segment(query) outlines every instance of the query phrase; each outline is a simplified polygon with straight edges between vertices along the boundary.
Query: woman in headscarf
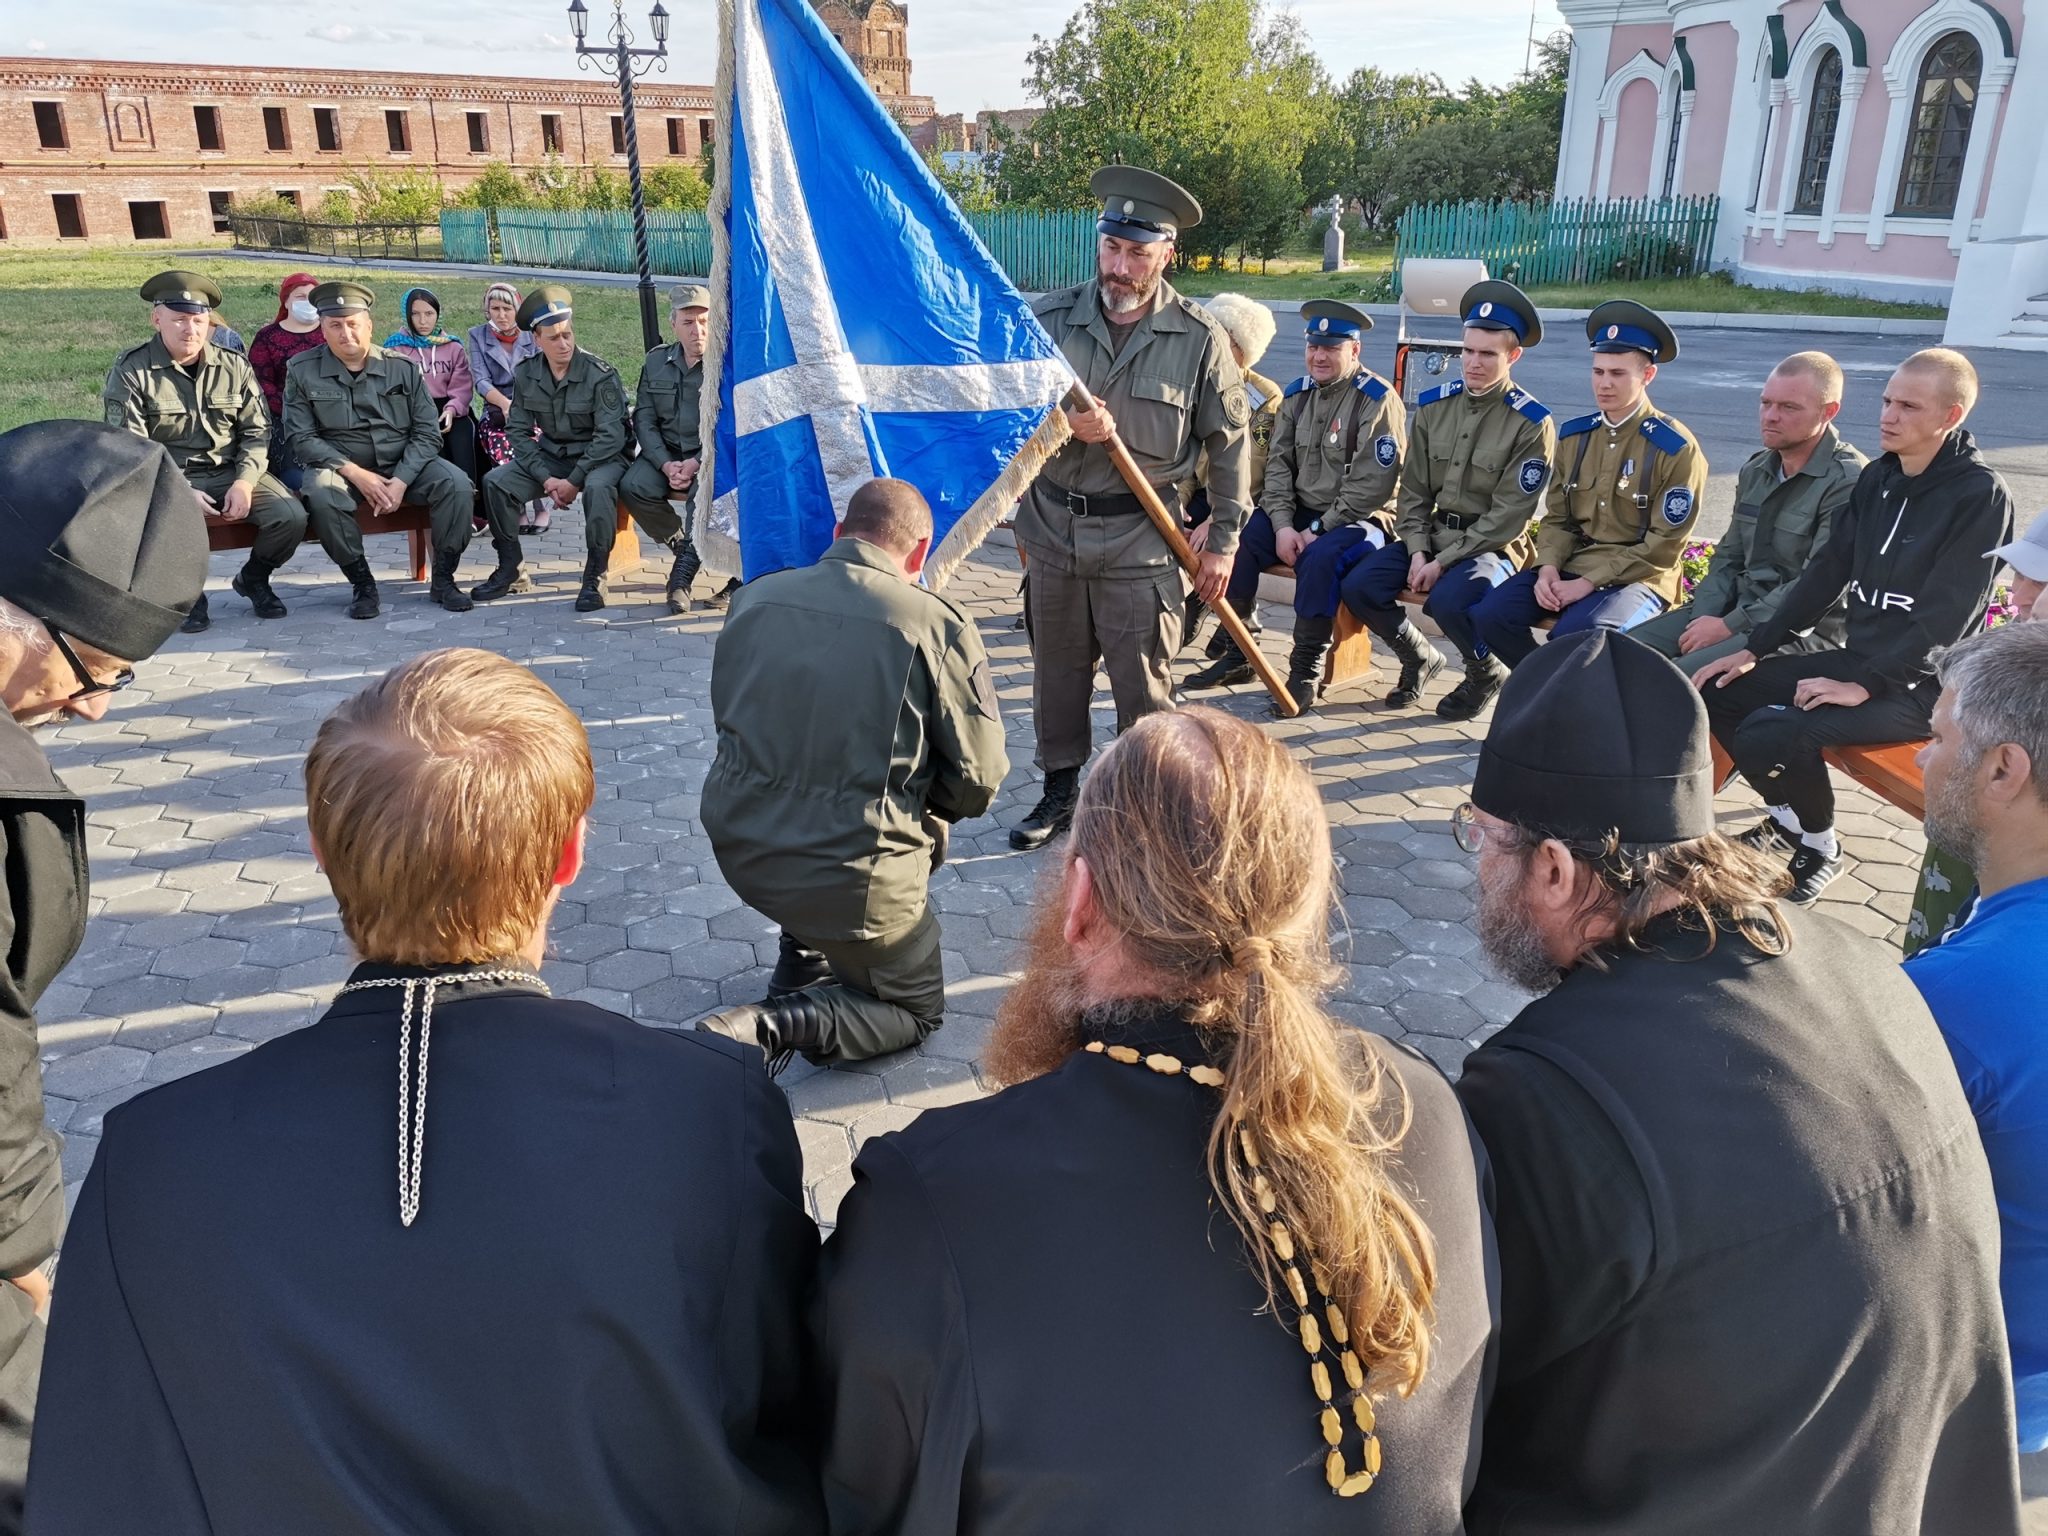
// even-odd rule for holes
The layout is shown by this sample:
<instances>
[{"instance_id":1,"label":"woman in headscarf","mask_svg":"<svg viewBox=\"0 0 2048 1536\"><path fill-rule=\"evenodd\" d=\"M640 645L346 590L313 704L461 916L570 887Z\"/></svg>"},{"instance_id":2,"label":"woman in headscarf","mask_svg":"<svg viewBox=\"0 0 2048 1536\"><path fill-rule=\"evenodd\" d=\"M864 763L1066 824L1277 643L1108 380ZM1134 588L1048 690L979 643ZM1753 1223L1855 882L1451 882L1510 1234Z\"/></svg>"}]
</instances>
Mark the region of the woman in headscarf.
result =
<instances>
[{"instance_id":1,"label":"woman in headscarf","mask_svg":"<svg viewBox=\"0 0 2048 1536\"><path fill-rule=\"evenodd\" d=\"M487 287L484 300L485 322L469 329L465 344L476 395L482 403L478 432L480 446L493 467L508 462L512 454L505 427L511 405L512 371L518 362L537 353L533 334L519 329L516 318L522 295L510 283L496 282ZM539 532L547 528L550 503L544 498L523 510L521 533Z\"/></svg>"},{"instance_id":2,"label":"woman in headscarf","mask_svg":"<svg viewBox=\"0 0 2048 1536\"><path fill-rule=\"evenodd\" d=\"M470 412L475 389L465 346L446 332L440 322L441 302L430 289L416 287L406 290L402 302L404 325L385 340L385 348L414 362L422 371L438 414L443 443L441 457L462 471L478 495L482 487L477 460L476 426Z\"/></svg>"},{"instance_id":3,"label":"woman in headscarf","mask_svg":"<svg viewBox=\"0 0 2048 1536\"><path fill-rule=\"evenodd\" d=\"M310 273L293 273L280 284L278 309L273 321L260 328L250 343L249 358L269 411L272 428L269 471L297 492L303 471L288 451L288 443L281 429L283 392L287 367L294 357L324 345L320 324L309 297L317 281Z\"/></svg>"}]
</instances>

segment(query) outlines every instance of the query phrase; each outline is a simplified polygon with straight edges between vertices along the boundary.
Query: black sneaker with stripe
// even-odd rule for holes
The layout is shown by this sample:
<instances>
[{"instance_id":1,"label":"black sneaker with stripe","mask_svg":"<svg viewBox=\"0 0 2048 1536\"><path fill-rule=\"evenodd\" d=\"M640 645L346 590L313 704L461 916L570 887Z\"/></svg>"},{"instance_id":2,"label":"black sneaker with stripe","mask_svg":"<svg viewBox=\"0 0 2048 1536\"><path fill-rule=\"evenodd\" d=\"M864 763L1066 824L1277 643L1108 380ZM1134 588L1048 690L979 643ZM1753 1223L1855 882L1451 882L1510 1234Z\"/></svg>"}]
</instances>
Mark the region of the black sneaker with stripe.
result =
<instances>
[{"instance_id":1,"label":"black sneaker with stripe","mask_svg":"<svg viewBox=\"0 0 2048 1536\"><path fill-rule=\"evenodd\" d=\"M1796 905L1811 906L1826 888L1844 871L1844 859L1839 852L1831 856L1819 849L1802 842L1794 852L1790 865L1793 885L1788 898Z\"/></svg>"}]
</instances>

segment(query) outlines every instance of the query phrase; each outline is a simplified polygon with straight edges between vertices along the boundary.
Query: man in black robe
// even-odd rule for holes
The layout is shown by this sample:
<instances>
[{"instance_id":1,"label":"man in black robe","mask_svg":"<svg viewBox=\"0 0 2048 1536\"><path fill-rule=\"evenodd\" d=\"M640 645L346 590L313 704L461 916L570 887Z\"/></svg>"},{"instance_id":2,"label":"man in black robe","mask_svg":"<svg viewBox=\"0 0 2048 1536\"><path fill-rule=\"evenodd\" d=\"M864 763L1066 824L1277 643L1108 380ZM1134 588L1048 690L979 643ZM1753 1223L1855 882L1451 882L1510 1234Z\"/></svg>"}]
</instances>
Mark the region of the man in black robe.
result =
<instances>
[{"instance_id":1,"label":"man in black robe","mask_svg":"<svg viewBox=\"0 0 2048 1536\"><path fill-rule=\"evenodd\" d=\"M580 868L594 778L582 725L534 675L499 656L460 649L426 654L386 675L327 719L306 762L310 829L360 964L325 1017L237 1059L145 1094L110 1114L71 1228L54 1308L28 1498L38 1536L454 1536L600 1532L797 1536L819 1529L800 1315L818 1240L802 1202L799 1149L786 1103L736 1044L715 1035L658 1032L586 1004L553 1000L538 977L549 910Z\"/></svg>"},{"instance_id":2,"label":"man in black robe","mask_svg":"<svg viewBox=\"0 0 2048 1536\"><path fill-rule=\"evenodd\" d=\"M207 558L205 530L178 467L160 445L108 426L51 420L0 435L0 950L0 1279L0 1372L0 1533L17 1534L44 1339L45 1267L57 1245L65 1217L59 1138L45 1123L34 1009L43 992L69 962L83 939L88 905L83 802L58 780L28 730L66 717L97 721L132 674L127 664L150 656L175 632L202 592Z\"/></svg>"},{"instance_id":3,"label":"man in black robe","mask_svg":"<svg viewBox=\"0 0 2048 1536\"><path fill-rule=\"evenodd\" d=\"M1252 725L1200 708L1141 719L1106 752L1082 788L1062 866L1039 907L1025 977L1006 1004L984 1066L1011 1086L991 1100L926 1111L909 1129L868 1139L825 1255L816 1326L830 1417L823 1476L834 1536L1454 1536L1476 1463L1490 1357L1492 1259L1471 1135L1442 1076L1420 1055L1337 1022L1321 1010L1332 860L1324 811L1309 775Z\"/></svg>"},{"instance_id":4,"label":"man in black robe","mask_svg":"<svg viewBox=\"0 0 2048 1536\"><path fill-rule=\"evenodd\" d=\"M1503 1279L1500 1374L1468 1525L1479 1536L1526 1531L1694 1536L1798 1531L1803 1536L2011 1536L2020 1529L2013 1398L1998 1296L1999 1221L1986 1160L1952 1062L1928 1010L1885 946L1780 900L1790 882L1781 865L1716 833L1707 711L1678 668L1627 635L1595 630L1541 647L1505 684L1456 833L1479 858L1479 933L1495 966L1539 997L1468 1060L1457 1090L1491 1155Z\"/></svg>"}]
</instances>

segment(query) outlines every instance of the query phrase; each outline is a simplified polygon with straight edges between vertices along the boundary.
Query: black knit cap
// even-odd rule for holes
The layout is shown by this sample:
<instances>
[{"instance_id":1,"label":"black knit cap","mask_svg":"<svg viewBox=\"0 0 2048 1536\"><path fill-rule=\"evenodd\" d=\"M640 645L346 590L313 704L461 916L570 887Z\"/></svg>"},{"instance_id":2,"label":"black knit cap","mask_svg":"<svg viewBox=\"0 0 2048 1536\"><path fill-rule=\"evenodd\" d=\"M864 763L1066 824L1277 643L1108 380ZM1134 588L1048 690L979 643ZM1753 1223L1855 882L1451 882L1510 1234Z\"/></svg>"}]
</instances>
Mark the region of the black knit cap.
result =
<instances>
[{"instance_id":1,"label":"black knit cap","mask_svg":"<svg viewBox=\"0 0 2048 1536\"><path fill-rule=\"evenodd\" d=\"M203 590L208 560L207 533L195 495L163 446L122 430L85 420L35 422L0 435L0 596L51 627L126 662L148 658L175 632Z\"/></svg>"},{"instance_id":2,"label":"black knit cap","mask_svg":"<svg viewBox=\"0 0 2048 1536\"><path fill-rule=\"evenodd\" d=\"M1472 802L1487 814L1564 840L1597 842L1612 834L1627 844L1666 844L1693 840L1715 831L1714 788L1709 727L1704 702L1690 680L1665 657L1622 632L1593 628L1541 646L1515 670L1502 689L1475 773Z\"/></svg>"}]
</instances>

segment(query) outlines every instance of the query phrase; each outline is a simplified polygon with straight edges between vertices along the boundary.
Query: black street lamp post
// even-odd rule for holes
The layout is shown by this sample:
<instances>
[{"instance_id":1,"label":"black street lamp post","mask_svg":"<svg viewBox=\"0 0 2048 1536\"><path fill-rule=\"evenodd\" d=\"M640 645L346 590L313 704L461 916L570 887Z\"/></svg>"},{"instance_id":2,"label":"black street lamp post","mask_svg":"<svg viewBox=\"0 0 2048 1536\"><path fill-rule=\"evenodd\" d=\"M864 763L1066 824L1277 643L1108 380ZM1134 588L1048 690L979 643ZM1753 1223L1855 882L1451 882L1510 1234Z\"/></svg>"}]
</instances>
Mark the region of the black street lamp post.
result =
<instances>
[{"instance_id":1,"label":"black street lamp post","mask_svg":"<svg viewBox=\"0 0 2048 1536\"><path fill-rule=\"evenodd\" d=\"M614 0L609 46L587 47L588 10L583 0L571 0L568 10L580 68L586 68L594 58L600 70L614 73L619 83L622 108L623 134L628 166L644 345L649 351L662 343L654 285L638 143L633 84L636 75L659 64L664 69L670 16L659 0L648 15L654 48L633 48L631 33L623 18L623 0Z\"/></svg>"}]
</instances>

